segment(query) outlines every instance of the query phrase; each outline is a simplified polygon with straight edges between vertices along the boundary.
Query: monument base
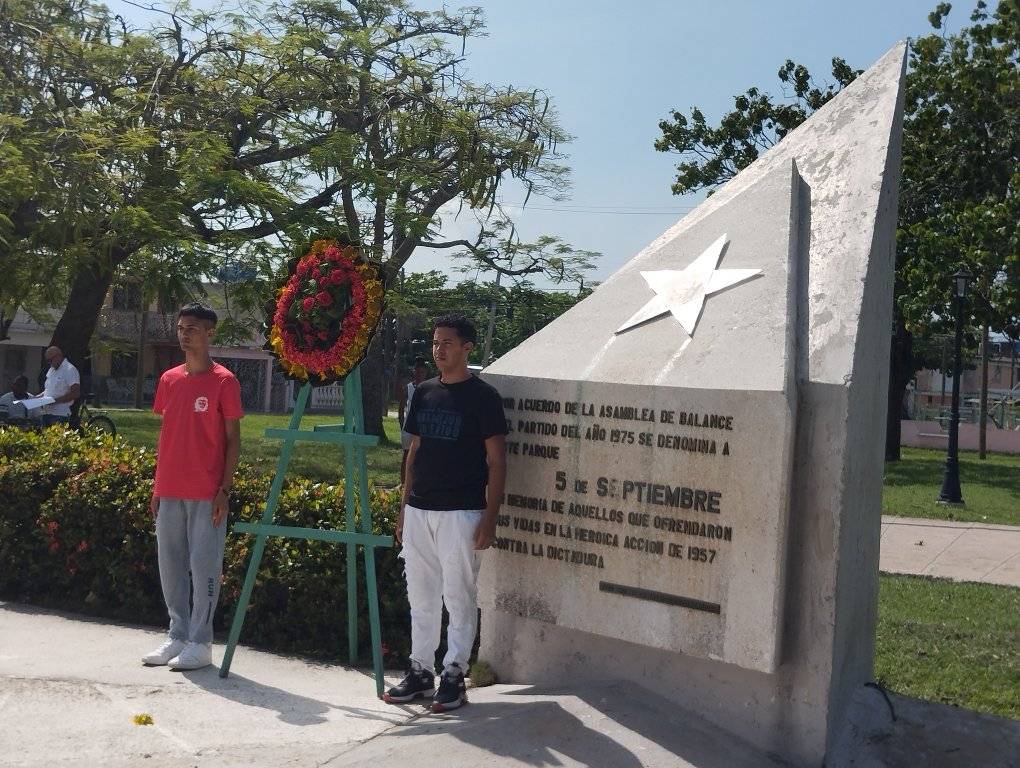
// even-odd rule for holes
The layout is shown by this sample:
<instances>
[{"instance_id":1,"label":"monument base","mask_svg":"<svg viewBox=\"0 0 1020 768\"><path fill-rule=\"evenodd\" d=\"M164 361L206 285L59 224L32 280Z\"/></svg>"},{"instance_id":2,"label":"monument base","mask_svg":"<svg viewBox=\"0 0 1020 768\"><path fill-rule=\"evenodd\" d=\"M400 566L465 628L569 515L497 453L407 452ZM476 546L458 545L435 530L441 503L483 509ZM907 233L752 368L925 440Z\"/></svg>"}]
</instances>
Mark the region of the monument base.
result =
<instances>
[{"instance_id":1,"label":"monument base","mask_svg":"<svg viewBox=\"0 0 1020 768\"><path fill-rule=\"evenodd\" d=\"M771 675L620 641L490 610L483 612L479 658L491 664L501 683L540 683L543 687L582 691L594 686L635 685L646 691L649 697L669 704L663 712L680 710L749 745L761 755L783 756L780 765L821 766L826 747L825 717L818 717L828 709L827 701L817 699L824 691L793 690L784 674Z\"/></svg>"}]
</instances>

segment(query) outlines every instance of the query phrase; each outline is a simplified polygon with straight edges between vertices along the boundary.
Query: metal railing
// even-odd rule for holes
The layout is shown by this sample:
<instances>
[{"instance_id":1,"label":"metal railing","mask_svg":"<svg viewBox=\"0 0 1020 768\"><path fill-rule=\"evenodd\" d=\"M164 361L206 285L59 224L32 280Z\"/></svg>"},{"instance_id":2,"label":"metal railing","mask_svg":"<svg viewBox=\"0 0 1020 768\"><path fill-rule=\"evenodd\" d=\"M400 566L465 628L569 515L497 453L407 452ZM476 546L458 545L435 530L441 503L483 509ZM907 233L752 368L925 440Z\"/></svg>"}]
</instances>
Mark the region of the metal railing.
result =
<instances>
[{"instance_id":1,"label":"metal railing","mask_svg":"<svg viewBox=\"0 0 1020 768\"><path fill-rule=\"evenodd\" d=\"M993 404L989 402L988 413L988 426L994 428L1012 430L1020 429L1020 403L1001 400ZM933 421L938 423L942 431L948 431L951 410L949 406L929 406L917 408L915 419L921 421ZM978 424L980 415L978 405L961 406L960 413L960 423L969 424Z\"/></svg>"},{"instance_id":2,"label":"metal railing","mask_svg":"<svg viewBox=\"0 0 1020 768\"><path fill-rule=\"evenodd\" d=\"M141 331L142 313L125 310L103 309L100 314L97 330L106 337L125 340L136 341ZM146 341L176 341L176 315L171 313L145 312Z\"/></svg>"}]
</instances>

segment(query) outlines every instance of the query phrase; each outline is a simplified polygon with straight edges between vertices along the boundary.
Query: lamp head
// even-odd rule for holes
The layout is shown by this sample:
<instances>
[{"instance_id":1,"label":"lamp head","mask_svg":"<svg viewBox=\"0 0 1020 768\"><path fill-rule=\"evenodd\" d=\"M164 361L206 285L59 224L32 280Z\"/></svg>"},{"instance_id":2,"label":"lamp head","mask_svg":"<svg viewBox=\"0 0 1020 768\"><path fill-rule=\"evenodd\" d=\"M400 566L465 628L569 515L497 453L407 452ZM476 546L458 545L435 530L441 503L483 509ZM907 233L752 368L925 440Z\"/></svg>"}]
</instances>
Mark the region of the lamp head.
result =
<instances>
[{"instance_id":1,"label":"lamp head","mask_svg":"<svg viewBox=\"0 0 1020 768\"><path fill-rule=\"evenodd\" d=\"M966 298L969 282L973 279L973 275L962 266L953 276L954 281L955 295L960 298Z\"/></svg>"}]
</instances>

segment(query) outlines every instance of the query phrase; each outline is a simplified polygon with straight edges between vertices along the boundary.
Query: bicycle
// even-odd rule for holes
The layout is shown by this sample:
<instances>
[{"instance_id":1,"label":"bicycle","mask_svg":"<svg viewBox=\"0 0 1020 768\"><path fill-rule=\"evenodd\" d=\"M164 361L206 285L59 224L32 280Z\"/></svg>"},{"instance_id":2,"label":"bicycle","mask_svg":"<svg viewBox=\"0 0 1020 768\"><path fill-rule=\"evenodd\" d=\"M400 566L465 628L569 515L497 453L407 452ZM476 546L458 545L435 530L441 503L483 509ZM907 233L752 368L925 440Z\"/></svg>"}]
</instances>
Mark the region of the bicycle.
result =
<instances>
[{"instance_id":1,"label":"bicycle","mask_svg":"<svg viewBox=\"0 0 1020 768\"><path fill-rule=\"evenodd\" d=\"M93 433L97 432L116 436L117 432L115 424L105 411L91 411L88 406L88 402L94 400L95 395L90 393L82 400L78 414L78 421L80 430L84 433L89 432Z\"/></svg>"}]
</instances>

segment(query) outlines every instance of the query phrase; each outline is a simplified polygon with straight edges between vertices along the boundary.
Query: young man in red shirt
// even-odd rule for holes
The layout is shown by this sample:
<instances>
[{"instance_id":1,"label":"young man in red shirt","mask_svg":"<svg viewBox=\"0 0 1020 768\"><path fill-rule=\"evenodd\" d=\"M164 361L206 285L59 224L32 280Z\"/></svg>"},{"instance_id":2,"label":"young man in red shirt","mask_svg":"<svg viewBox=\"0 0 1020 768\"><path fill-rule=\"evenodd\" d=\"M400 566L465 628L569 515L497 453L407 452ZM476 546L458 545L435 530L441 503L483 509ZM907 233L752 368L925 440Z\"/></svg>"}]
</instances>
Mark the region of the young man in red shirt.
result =
<instances>
[{"instance_id":1,"label":"young man in red shirt","mask_svg":"<svg viewBox=\"0 0 1020 768\"><path fill-rule=\"evenodd\" d=\"M168 665L177 670L199 669L211 663L212 623L219 592L226 532L229 493L240 450L240 420L243 416L239 383L229 370L213 361L208 353L218 319L214 311L200 304L190 304L180 309L177 326L178 341L185 354L185 363L167 371L160 378L152 411L164 417L158 442L155 484L150 508L155 518L161 586L170 617L169 638L158 648L142 658L145 665Z\"/></svg>"},{"instance_id":2,"label":"young man in red shirt","mask_svg":"<svg viewBox=\"0 0 1020 768\"><path fill-rule=\"evenodd\" d=\"M477 337L474 325L461 314L441 316L434 325L433 355L441 376L419 383L413 394L404 428L412 437L395 538L402 546L411 616L411 653L409 674L384 694L385 702L402 703L433 695L432 711L442 712L457 708L466 701L464 680L477 629L477 580L481 551L490 547L495 538L497 518L503 497L506 470L505 439L507 428L501 399L495 388L469 373L468 358ZM435 690L434 669L444 602L449 614L447 645L439 687Z\"/></svg>"}]
</instances>

